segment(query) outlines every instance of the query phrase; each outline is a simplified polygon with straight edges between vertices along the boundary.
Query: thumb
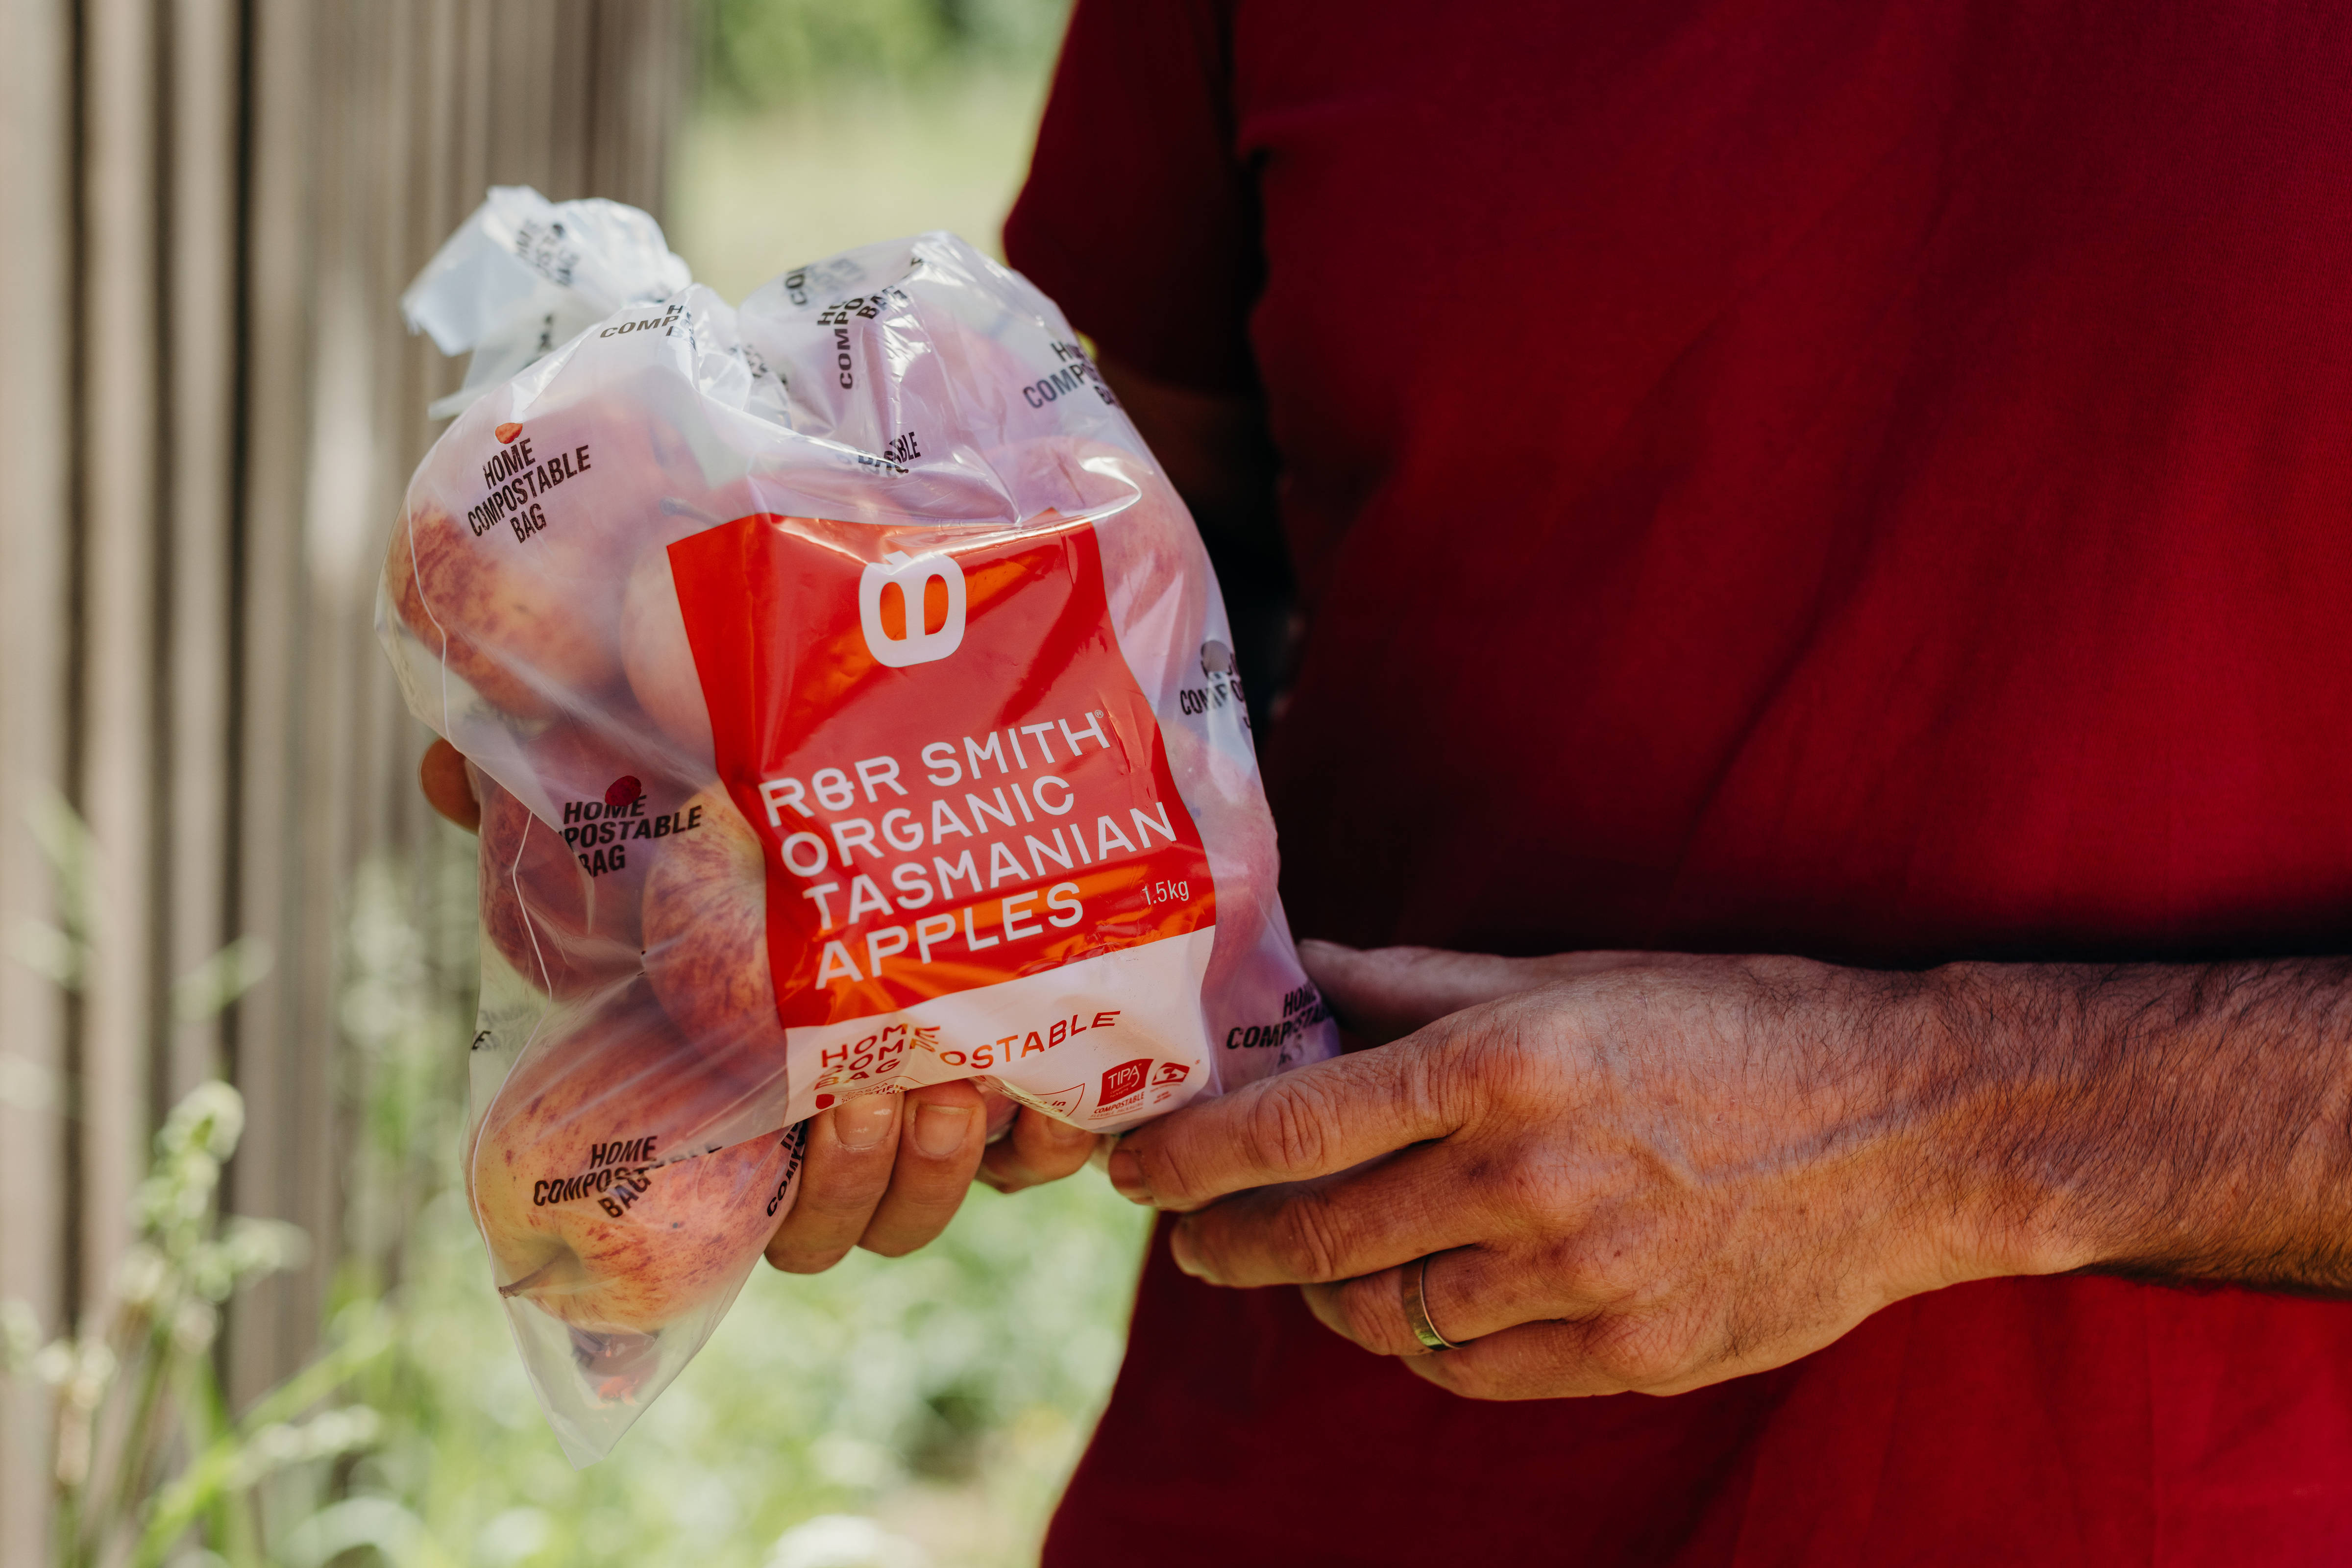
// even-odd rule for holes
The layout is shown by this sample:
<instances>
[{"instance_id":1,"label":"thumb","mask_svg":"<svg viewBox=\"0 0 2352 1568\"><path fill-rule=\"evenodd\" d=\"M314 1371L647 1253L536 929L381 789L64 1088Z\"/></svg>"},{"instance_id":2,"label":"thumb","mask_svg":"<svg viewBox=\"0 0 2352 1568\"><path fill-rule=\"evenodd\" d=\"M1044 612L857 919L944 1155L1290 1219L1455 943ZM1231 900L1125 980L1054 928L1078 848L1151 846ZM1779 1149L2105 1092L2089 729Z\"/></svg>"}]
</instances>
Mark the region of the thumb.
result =
<instances>
[{"instance_id":1,"label":"thumb","mask_svg":"<svg viewBox=\"0 0 2352 1568\"><path fill-rule=\"evenodd\" d=\"M1297 943L1301 963L1350 1031L1376 1045L1391 1042L1463 1008L1535 987L1551 977L1547 962L1418 947L1360 950L1309 939Z\"/></svg>"}]
</instances>

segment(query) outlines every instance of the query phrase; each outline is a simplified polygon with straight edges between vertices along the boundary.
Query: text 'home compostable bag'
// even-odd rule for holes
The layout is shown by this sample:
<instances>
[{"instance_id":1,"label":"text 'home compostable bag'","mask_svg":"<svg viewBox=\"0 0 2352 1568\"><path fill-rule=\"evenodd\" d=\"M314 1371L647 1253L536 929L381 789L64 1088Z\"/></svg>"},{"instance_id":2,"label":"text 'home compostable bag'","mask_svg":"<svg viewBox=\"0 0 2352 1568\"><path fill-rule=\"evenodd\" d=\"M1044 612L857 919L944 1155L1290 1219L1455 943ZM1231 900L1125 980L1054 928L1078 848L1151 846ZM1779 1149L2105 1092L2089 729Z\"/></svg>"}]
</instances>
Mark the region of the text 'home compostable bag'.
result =
<instances>
[{"instance_id":1,"label":"text 'home compostable bag'","mask_svg":"<svg viewBox=\"0 0 2352 1568\"><path fill-rule=\"evenodd\" d=\"M1338 1048L1325 1008L1300 970L1276 890L1276 858L1214 577L1189 516L1056 309L1027 282L947 233L871 246L783 275L735 308L693 283L645 214L502 187L442 249L403 302L445 352L476 355L452 423L413 476L387 556L378 624L413 710L468 758L481 802L482 993L467 1172L474 1212L542 1405L576 1462L599 1458L709 1336L794 1197L803 1120L846 1097L967 1078L1034 1112L1108 1132Z\"/></svg>"}]
</instances>

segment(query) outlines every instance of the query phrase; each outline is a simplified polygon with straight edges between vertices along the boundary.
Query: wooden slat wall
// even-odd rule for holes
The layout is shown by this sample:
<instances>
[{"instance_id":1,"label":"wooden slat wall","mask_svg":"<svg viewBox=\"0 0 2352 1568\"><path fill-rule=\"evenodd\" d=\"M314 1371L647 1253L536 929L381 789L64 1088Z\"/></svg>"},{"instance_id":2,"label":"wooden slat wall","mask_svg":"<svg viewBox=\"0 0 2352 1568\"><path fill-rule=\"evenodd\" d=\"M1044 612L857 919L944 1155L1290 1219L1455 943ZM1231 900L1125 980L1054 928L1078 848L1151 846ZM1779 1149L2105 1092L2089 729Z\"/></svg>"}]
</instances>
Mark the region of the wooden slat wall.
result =
<instances>
[{"instance_id":1,"label":"wooden slat wall","mask_svg":"<svg viewBox=\"0 0 2352 1568\"><path fill-rule=\"evenodd\" d=\"M23 816L39 792L63 784L67 563L69 320L72 27L61 7L14 4L0 12L0 423L13 458L0 492L0 1291L29 1300L45 1323L57 1323L65 1303L70 1193L65 1120L55 1104L66 1061L67 996L55 985L8 955L30 921L58 916L50 879ZM27 1438L45 1426L45 1405L34 1391L14 1386L0 1394L0 1563L38 1563L47 1481Z\"/></svg>"},{"instance_id":2,"label":"wooden slat wall","mask_svg":"<svg viewBox=\"0 0 2352 1568\"><path fill-rule=\"evenodd\" d=\"M53 1331L103 1288L128 1232L124 1208L157 1116L199 1078L228 1070L248 1098L249 1130L230 1177L235 1209L296 1220L315 1241L310 1266L240 1305L226 1347L233 1388L249 1397L310 1353L345 1203L335 1005L344 889L362 858L422 843L429 827L411 779L425 734L405 716L372 635L374 571L407 472L436 434L422 408L461 374L399 324L397 292L491 183L530 183L553 197L603 194L660 212L670 131L682 103L689 0L16 0L0 26L0 437L10 455L0 520L0 942L16 948L26 919L56 923L65 907L28 826L33 803L55 790L88 820L97 847L91 958L79 995L5 956L0 964L0 1294L29 1300ZM39 1561L45 1489L37 1403L18 1390L0 1410L0 1563ZM170 982L243 934L272 943L275 969L226 1016L206 1023L174 1017Z\"/></svg>"}]
</instances>

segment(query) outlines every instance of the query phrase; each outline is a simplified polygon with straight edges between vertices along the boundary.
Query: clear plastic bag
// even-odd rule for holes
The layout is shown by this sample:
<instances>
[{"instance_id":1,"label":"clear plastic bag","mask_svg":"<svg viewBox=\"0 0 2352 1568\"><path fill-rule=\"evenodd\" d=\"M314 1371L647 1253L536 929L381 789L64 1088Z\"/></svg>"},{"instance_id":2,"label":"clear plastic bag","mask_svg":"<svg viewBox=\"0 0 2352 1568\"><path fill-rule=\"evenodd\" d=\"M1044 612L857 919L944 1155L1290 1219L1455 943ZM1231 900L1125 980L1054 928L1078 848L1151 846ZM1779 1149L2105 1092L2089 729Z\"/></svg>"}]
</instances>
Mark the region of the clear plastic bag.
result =
<instances>
[{"instance_id":1,"label":"clear plastic bag","mask_svg":"<svg viewBox=\"0 0 2352 1568\"><path fill-rule=\"evenodd\" d=\"M599 1458L709 1336L793 1198L803 1120L845 1097L961 1079L1089 1131L1112 1131L1337 1049L1332 1025L1298 964L1276 889L1276 855L1213 573L1190 519L1059 312L1028 283L947 233L867 247L783 275L734 309L686 277L644 214L501 189L441 251L404 301L446 352L477 351L461 411L414 476L388 554L378 625L414 710L467 757L482 800L482 987L467 1190L541 1401L575 1463Z\"/></svg>"}]
</instances>

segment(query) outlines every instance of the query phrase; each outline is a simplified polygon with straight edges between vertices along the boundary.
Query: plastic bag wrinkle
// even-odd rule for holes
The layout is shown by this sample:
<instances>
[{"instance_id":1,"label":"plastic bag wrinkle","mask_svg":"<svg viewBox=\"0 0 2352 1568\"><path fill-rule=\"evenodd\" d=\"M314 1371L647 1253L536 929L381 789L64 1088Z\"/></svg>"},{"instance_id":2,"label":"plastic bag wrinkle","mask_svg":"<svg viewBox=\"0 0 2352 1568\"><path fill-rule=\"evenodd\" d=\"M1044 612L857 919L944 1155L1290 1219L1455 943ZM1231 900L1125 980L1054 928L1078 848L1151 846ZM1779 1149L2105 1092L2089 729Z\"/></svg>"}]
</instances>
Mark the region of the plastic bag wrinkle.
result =
<instances>
[{"instance_id":1,"label":"plastic bag wrinkle","mask_svg":"<svg viewBox=\"0 0 2352 1568\"><path fill-rule=\"evenodd\" d=\"M707 1338L794 1198L804 1119L847 1097L964 1079L991 1092L993 1137L1013 1106L1109 1131L1337 1048L1281 916L1276 857L1213 571L1188 515L1056 310L1026 281L944 233L870 246L781 275L735 309L687 279L644 215L502 188L429 265L404 303L446 350L476 353L454 421L415 472L385 561L377 626L412 709L468 757L482 801L482 969L467 1185L509 1321L544 1409L575 1463L600 1458Z\"/></svg>"}]
</instances>

